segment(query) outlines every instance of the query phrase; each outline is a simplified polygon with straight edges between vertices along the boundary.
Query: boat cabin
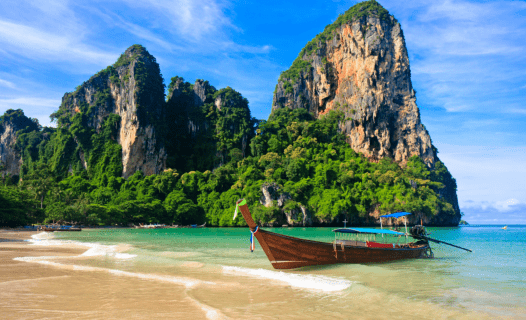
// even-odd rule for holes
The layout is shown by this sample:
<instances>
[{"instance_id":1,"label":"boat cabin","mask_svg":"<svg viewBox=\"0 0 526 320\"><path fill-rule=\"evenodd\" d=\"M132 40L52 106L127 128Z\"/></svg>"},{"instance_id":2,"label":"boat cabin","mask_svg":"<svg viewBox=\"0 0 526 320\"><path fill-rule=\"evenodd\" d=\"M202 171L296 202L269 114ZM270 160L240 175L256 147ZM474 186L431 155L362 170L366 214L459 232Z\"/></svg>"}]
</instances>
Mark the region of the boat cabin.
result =
<instances>
[{"instance_id":1,"label":"boat cabin","mask_svg":"<svg viewBox=\"0 0 526 320\"><path fill-rule=\"evenodd\" d=\"M413 247L415 243L408 243L407 220L405 217L412 213L404 212L396 213L380 216L381 229L367 228L342 228L333 230L335 233L335 238L334 245L376 248L402 248ZM393 230L383 229L382 218L399 218L404 217L405 233Z\"/></svg>"},{"instance_id":2,"label":"boat cabin","mask_svg":"<svg viewBox=\"0 0 526 320\"><path fill-rule=\"evenodd\" d=\"M391 230L367 228L342 228L333 230L335 233L335 244L349 246L381 248L399 248L407 246L407 237L404 233Z\"/></svg>"}]
</instances>

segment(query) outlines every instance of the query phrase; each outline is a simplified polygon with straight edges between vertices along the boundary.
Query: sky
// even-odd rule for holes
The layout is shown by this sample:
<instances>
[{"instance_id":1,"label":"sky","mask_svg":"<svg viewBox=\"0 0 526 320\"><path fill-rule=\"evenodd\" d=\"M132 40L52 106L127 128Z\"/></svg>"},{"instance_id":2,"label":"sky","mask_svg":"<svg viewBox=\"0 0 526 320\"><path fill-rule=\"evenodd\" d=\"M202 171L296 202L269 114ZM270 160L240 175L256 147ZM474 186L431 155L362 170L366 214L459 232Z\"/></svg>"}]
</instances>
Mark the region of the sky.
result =
<instances>
[{"instance_id":1,"label":"sky","mask_svg":"<svg viewBox=\"0 0 526 320\"><path fill-rule=\"evenodd\" d=\"M271 109L273 91L280 73L288 68L306 43L358 1L340 0L315 1L143 0L66 1L62 0L1 0L0 5L0 115L8 109L22 109L28 117L37 118L42 125L51 125L49 115L58 109L62 96L97 72L114 63L129 46L141 43L158 60L166 85L173 76L181 76L192 83L197 79L207 80L218 89L229 86L240 92L249 100L252 117L267 119ZM422 120L439 152L439 157L457 180L459 203L465 220L473 224L526 224L526 1L464 1L460 0L410 1L380 0L381 4L401 23L408 49L413 83Z\"/></svg>"}]
</instances>

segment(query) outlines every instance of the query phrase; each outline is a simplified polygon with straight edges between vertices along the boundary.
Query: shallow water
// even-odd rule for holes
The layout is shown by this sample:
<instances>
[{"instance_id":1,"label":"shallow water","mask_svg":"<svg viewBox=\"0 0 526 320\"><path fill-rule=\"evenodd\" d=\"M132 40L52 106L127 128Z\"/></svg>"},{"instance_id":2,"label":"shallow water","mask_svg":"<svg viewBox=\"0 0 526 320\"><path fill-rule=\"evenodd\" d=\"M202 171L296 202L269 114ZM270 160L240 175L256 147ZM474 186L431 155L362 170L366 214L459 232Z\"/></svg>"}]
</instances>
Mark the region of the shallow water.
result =
<instances>
[{"instance_id":1,"label":"shallow water","mask_svg":"<svg viewBox=\"0 0 526 320\"><path fill-rule=\"evenodd\" d=\"M274 270L258 244L252 254L249 249L250 232L245 228L157 229L96 229L67 233L44 233L34 236L32 243L38 246L80 246L85 253L74 257L24 257L17 260L75 272L84 275L94 274L140 281L153 287L160 283L171 286L175 297L190 304L176 317L189 316L198 309L208 319L231 318L248 318L311 319L332 317L338 319L356 318L370 319L420 317L425 319L448 318L478 318L482 319L509 318L526 318L526 226L508 226L507 231L498 226L469 226L457 228L428 228L432 237L471 249L472 254L444 245L432 245L436 259L421 259L379 264L355 265L351 264L311 267L282 271ZM329 242L334 239L330 228L278 228L268 230L297 237ZM154 291L145 290L142 299L155 304L158 299Z\"/></svg>"}]
</instances>

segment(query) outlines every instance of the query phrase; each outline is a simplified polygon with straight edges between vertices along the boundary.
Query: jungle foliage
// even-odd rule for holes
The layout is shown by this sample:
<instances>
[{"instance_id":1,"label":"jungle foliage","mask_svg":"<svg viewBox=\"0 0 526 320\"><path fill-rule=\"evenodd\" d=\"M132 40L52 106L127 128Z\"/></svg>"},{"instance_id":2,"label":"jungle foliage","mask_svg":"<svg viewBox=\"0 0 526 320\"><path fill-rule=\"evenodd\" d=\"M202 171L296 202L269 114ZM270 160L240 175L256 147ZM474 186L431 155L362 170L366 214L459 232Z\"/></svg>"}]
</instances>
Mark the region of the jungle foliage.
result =
<instances>
[{"instance_id":1,"label":"jungle foliage","mask_svg":"<svg viewBox=\"0 0 526 320\"><path fill-rule=\"evenodd\" d=\"M194 170L203 171L210 170L226 163L234 158L244 157L248 148L248 143L254 134L254 127L258 121L251 117L248 101L238 92L229 87L218 90L206 81L199 80L204 90L204 102L196 103L197 96L194 90L194 85L184 81L183 77L173 77L168 88L169 92L165 116L167 125L166 130L167 167L176 169L180 172L186 172ZM173 95L175 89L177 94Z\"/></svg>"},{"instance_id":2,"label":"jungle foliage","mask_svg":"<svg viewBox=\"0 0 526 320\"><path fill-rule=\"evenodd\" d=\"M215 124L215 129L207 133L210 144L199 145L197 152L226 156L220 161L185 161L183 170L167 169L159 175L144 176L139 170L126 180L122 178L121 147L112 139L119 119L117 115L111 115L104 120L102 131L96 133L83 124L82 112L76 115L70 128L46 128L29 132L20 131L16 147L24 155L23 180L4 179L0 195L0 225L14 225L37 222L70 221L94 225L107 225L135 223L198 224L205 223L212 226L246 225L243 219L232 220L236 200L246 198L256 220L268 225L278 225L284 222L285 213L299 221L301 215L295 214L304 208L311 213L314 224L325 224L345 218L353 224L367 223L368 213L375 209L382 213L405 211L423 214L430 217L438 214L455 215L455 209L440 192L446 183L456 188L455 181L442 163L438 162L432 171L415 155L404 168L387 158L376 163L353 151L338 130L338 124L344 115L332 111L322 119L316 120L305 110L280 109L274 112L267 121L260 121L254 129L250 114L244 114L234 106L246 100L229 88L212 93L212 98L220 95L235 102L231 109L224 107L220 112L209 106L200 111L205 120ZM275 185L288 199L281 208L274 199L274 205L268 208L261 205L262 187ZM81 145L88 170L67 157L78 152ZM243 143L242 132L253 132L246 141L245 154L241 149ZM238 131L229 131L233 124L241 119L245 121ZM230 119L223 119L227 113L239 115Z\"/></svg>"}]
</instances>

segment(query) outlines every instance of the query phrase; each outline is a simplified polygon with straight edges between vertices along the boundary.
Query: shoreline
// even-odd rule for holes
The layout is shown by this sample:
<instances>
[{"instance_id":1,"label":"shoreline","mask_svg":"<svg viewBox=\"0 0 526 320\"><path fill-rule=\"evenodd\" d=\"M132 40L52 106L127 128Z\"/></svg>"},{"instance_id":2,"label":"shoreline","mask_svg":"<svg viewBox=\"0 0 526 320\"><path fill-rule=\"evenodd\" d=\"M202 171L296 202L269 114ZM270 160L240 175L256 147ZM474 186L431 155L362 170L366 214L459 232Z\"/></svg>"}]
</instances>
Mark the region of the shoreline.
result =
<instances>
[{"instance_id":1,"label":"shoreline","mask_svg":"<svg viewBox=\"0 0 526 320\"><path fill-rule=\"evenodd\" d=\"M0 313L9 315L9 319L44 318L62 319L79 318L121 319L125 317L219 319L227 318L244 319L250 317L271 318L268 308L269 303L286 318L300 318L293 310L308 303L316 308L309 316L302 314L305 319L325 318L328 314L324 309L327 302L319 303L319 295L341 297L329 303L331 307L344 312L351 310L365 319L375 319L371 312L388 317L399 314L416 315L423 319L431 319L439 317L493 319L502 318L502 313L508 312L510 318L520 318L522 298L518 297L510 304L510 299L475 286L444 286L437 283L456 281L457 277L446 277L439 272L426 280L419 278L419 268L425 261L413 263L415 268L401 268L406 264L360 266L356 265L285 272L263 268L257 264L244 264L222 267L222 271L213 267L217 262L217 255L213 254L208 262L178 254L177 245L170 251L129 252L138 255L137 259L129 259L116 254L125 254L137 242L126 245L126 237L120 238L111 233L103 235L119 239L106 246L99 235L82 237L88 243L84 246L75 240L54 239L54 233L0 228ZM261 250L240 255L226 247L229 259L236 258L264 259L265 267L268 263ZM346 289L320 293L318 287L345 283L351 281L353 285ZM397 307L387 312L380 307L382 301L392 301L394 306L407 305L412 311ZM399 278L399 271L407 272L411 287L390 281ZM434 264L440 269L454 261L437 259ZM435 286L438 291L420 292L423 284ZM377 307L364 311L360 306L372 300ZM202 235L187 232L185 238L196 239ZM173 259L166 264L148 262L164 259ZM25 241L38 234L41 241ZM152 236L145 235L146 239L159 240L152 232ZM348 299L352 306L337 301ZM494 302L485 307L488 298Z\"/></svg>"},{"instance_id":2,"label":"shoreline","mask_svg":"<svg viewBox=\"0 0 526 320\"><path fill-rule=\"evenodd\" d=\"M74 261L80 259L91 259L91 257L80 257L90 248L73 245L47 245L43 246L33 245L29 241L32 236L42 232L29 230L0 229L0 314L9 315L9 319L22 319L51 318L56 319L89 318L120 319L129 317L152 318L180 318L209 319L208 311L187 297L184 286L175 286L168 283L144 280L139 278L116 276L110 273L101 271L83 271L82 267L77 266ZM32 263L38 260L46 263ZM158 299L164 296L170 299Z\"/></svg>"}]
</instances>

